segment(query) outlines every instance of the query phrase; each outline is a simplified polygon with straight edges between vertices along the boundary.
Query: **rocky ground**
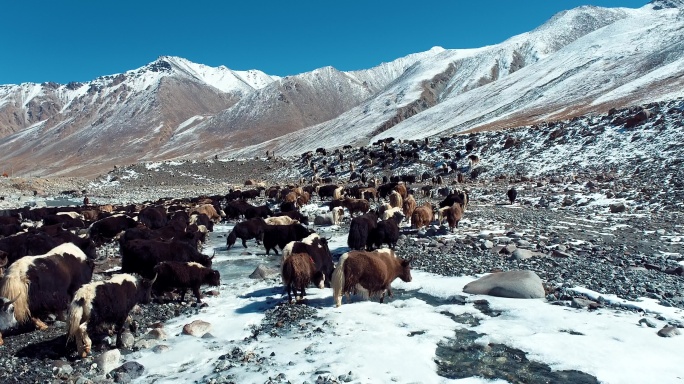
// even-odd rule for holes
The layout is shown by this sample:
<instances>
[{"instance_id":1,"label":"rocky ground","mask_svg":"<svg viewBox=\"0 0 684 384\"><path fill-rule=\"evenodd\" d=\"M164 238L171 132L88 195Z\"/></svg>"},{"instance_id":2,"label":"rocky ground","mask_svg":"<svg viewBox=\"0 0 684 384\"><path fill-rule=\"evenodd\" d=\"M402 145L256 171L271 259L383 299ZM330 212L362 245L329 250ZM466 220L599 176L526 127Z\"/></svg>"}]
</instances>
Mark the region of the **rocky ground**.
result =
<instances>
[{"instance_id":1,"label":"rocky ground","mask_svg":"<svg viewBox=\"0 0 684 384\"><path fill-rule=\"evenodd\" d=\"M611 305L619 309L633 310L607 298L612 295L633 301L645 296L659 301L661 305L684 308L684 172L682 150L663 140L662 148L636 154L630 161L585 161L581 151L573 152L571 161L544 155L547 151L560 151L563 142L579 136L585 141L592 138L586 127L609 130L619 125L631 141L654 140L651 135L662 135L661 124L681 135L681 101L654 105L641 123L631 120L645 109L615 111L605 117L591 117L510 132L484 133L417 144L406 142L389 144L396 152L418 148L420 159L392 155L380 146L370 148L385 159L360 149L313 155L308 162L302 158L276 159L205 160L134 165L116 169L93 180L0 178L0 208L46 204L54 197L81 199L87 194L93 203L125 203L149 201L168 196L179 197L224 194L251 179L270 185L300 182L300 178L329 177L336 181L348 181L353 174L348 162L356 164L354 172L372 177L414 174L444 175L444 183L433 188L466 188L472 200L458 229L452 233L439 225L418 232L407 228L397 248L400 256L416 255L415 268L443 275L471 275L503 270L526 269L536 272L546 284L549 304L594 306ZM103 373L95 358L78 359L64 350L64 323L55 320L48 331L9 335L0 351L0 382L125 382L135 375L135 367L125 368L133 371ZM171 317L198 310L190 305L173 303L144 306L132 316L139 326L130 334L137 340L131 350L145 345L145 331ZM258 332L289 332L284 323L314 315L312 308L285 306L268 315ZM559 162L557 167L549 169L513 162L510 152L504 165L500 152L522 149L529 144L545 162ZM579 285L606 296L603 300L583 301L571 288ZM99 272L116 264L116 249L102 249ZM423 196L419 191L431 181L413 184L419 204L426 199L438 204L440 195ZM518 200L512 205L506 200L506 191L513 185L518 191ZM469 153L483 156L480 164L472 165L466 160ZM245 359L241 350L221 360ZM606 146L617 149L624 137L618 137ZM465 183L455 183L458 173L466 175ZM473 141L478 149L465 149ZM443 153L451 153L454 158L446 160ZM498 156L498 163L486 162Z\"/></svg>"}]
</instances>

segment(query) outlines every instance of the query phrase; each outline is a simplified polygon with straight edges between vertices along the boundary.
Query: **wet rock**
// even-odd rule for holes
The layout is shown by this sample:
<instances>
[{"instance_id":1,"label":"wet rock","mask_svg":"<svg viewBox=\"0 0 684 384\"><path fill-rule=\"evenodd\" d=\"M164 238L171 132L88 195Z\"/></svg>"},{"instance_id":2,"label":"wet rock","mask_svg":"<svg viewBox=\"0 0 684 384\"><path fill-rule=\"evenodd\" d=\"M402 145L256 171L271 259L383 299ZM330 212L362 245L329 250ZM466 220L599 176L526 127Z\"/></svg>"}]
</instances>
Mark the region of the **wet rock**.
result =
<instances>
[{"instance_id":1,"label":"wet rock","mask_svg":"<svg viewBox=\"0 0 684 384\"><path fill-rule=\"evenodd\" d=\"M512 252L510 259L513 260L519 260L517 261L529 259L536 256L544 256L544 254L539 252L534 252L530 250L519 248Z\"/></svg>"},{"instance_id":2,"label":"wet rock","mask_svg":"<svg viewBox=\"0 0 684 384\"><path fill-rule=\"evenodd\" d=\"M652 320L647 318L641 318L638 322L639 325L645 325L650 328L654 328L658 325Z\"/></svg>"},{"instance_id":3,"label":"wet rock","mask_svg":"<svg viewBox=\"0 0 684 384\"><path fill-rule=\"evenodd\" d=\"M113 369L117 367L121 358L121 352L117 349L112 349L101 354L95 357L94 361L97 365L100 370L105 373L109 373Z\"/></svg>"},{"instance_id":4,"label":"wet rock","mask_svg":"<svg viewBox=\"0 0 684 384\"><path fill-rule=\"evenodd\" d=\"M555 257L568 258L573 256L570 253L566 252L556 249L554 249L551 254L551 255Z\"/></svg>"},{"instance_id":5,"label":"wet rock","mask_svg":"<svg viewBox=\"0 0 684 384\"><path fill-rule=\"evenodd\" d=\"M673 337L681 334L680 330L678 328L671 326L666 326L657 332L658 336L665 337Z\"/></svg>"},{"instance_id":6,"label":"wet rock","mask_svg":"<svg viewBox=\"0 0 684 384\"><path fill-rule=\"evenodd\" d=\"M684 276L684 266L680 266L682 265L679 266L675 268L666 268L664 272L671 275L682 276Z\"/></svg>"},{"instance_id":7,"label":"wet rock","mask_svg":"<svg viewBox=\"0 0 684 384\"><path fill-rule=\"evenodd\" d=\"M153 352L158 354L163 353L171 349L170 348L168 345L160 344L162 345L158 345L153 348L152 349Z\"/></svg>"},{"instance_id":8,"label":"wet rock","mask_svg":"<svg viewBox=\"0 0 684 384\"><path fill-rule=\"evenodd\" d=\"M268 267L264 265L259 265L255 270L249 277L253 279L267 279L276 276L280 273L279 271Z\"/></svg>"},{"instance_id":9,"label":"wet rock","mask_svg":"<svg viewBox=\"0 0 684 384\"><path fill-rule=\"evenodd\" d=\"M621 213L626 211L626 207L624 203L617 203L613 204L610 204L609 208L611 213Z\"/></svg>"},{"instance_id":10,"label":"wet rock","mask_svg":"<svg viewBox=\"0 0 684 384\"><path fill-rule=\"evenodd\" d=\"M532 271L526 270L513 270L487 275L464 286L463 291L472 294L481 294L501 297L516 298L545 298L545 292L541 280L537 274Z\"/></svg>"},{"instance_id":11,"label":"wet rock","mask_svg":"<svg viewBox=\"0 0 684 384\"><path fill-rule=\"evenodd\" d=\"M598 304L594 302L594 301L582 298L573 298L571 301L571 306L575 308L583 309L584 308L588 308L593 304Z\"/></svg>"},{"instance_id":12,"label":"wet rock","mask_svg":"<svg viewBox=\"0 0 684 384\"><path fill-rule=\"evenodd\" d=\"M123 332L121 336L121 348L126 349L131 349L135 343L135 339L131 332Z\"/></svg>"},{"instance_id":13,"label":"wet rock","mask_svg":"<svg viewBox=\"0 0 684 384\"><path fill-rule=\"evenodd\" d=\"M72 373L73 371L73 367L67 362L59 360L53 362L52 367L53 365L53 373L57 376L68 375Z\"/></svg>"},{"instance_id":14,"label":"wet rock","mask_svg":"<svg viewBox=\"0 0 684 384\"><path fill-rule=\"evenodd\" d=\"M183 327L182 334L189 335L196 337L201 337L205 334L211 330L211 324L202 320L195 320L188 324Z\"/></svg>"},{"instance_id":15,"label":"wet rock","mask_svg":"<svg viewBox=\"0 0 684 384\"><path fill-rule=\"evenodd\" d=\"M111 375L114 379L116 383L129 383L133 380L143 375L145 369L143 365L134 361L130 361L125 363L119 367L111 371Z\"/></svg>"},{"instance_id":16,"label":"wet rock","mask_svg":"<svg viewBox=\"0 0 684 384\"><path fill-rule=\"evenodd\" d=\"M147 339L158 340L166 340L167 338L166 332L161 328L155 328L151 330L145 335L146 340Z\"/></svg>"}]
</instances>

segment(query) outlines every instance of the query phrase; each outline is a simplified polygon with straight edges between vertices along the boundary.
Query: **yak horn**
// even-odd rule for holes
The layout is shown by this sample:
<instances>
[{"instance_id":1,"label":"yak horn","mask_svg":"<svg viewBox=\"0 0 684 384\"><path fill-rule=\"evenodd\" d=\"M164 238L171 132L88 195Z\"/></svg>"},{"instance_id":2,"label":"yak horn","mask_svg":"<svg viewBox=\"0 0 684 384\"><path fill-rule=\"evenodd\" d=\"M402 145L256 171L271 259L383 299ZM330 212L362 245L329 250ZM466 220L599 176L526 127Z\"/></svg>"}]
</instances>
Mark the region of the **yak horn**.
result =
<instances>
[{"instance_id":1,"label":"yak horn","mask_svg":"<svg viewBox=\"0 0 684 384\"><path fill-rule=\"evenodd\" d=\"M213 260L214 256L215 258L216 250L214 250L214 252L212 256L211 255L210 260Z\"/></svg>"},{"instance_id":2,"label":"yak horn","mask_svg":"<svg viewBox=\"0 0 684 384\"><path fill-rule=\"evenodd\" d=\"M153 285L156 280L158 276L158 273L156 273L154 277L151 281L151 285L152 283Z\"/></svg>"},{"instance_id":3,"label":"yak horn","mask_svg":"<svg viewBox=\"0 0 684 384\"><path fill-rule=\"evenodd\" d=\"M19 297L21 297L21 294L19 295L12 300L8 301L3 304L3 307L6 307L18 300Z\"/></svg>"}]
</instances>

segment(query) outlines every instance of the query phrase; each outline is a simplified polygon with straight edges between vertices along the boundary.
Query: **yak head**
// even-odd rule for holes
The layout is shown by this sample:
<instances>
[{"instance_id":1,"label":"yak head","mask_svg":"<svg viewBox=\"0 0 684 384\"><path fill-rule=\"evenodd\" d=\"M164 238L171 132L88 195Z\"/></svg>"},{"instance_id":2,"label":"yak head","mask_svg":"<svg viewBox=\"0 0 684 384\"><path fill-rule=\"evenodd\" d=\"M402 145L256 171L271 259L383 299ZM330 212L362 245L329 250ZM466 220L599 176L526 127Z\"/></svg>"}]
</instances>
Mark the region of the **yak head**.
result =
<instances>
[{"instance_id":1,"label":"yak head","mask_svg":"<svg viewBox=\"0 0 684 384\"><path fill-rule=\"evenodd\" d=\"M219 271L214 270L210 270L212 271L205 277L205 279L204 283L211 286L219 286L220 284L220 275Z\"/></svg>"},{"instance_id":2,"label":"yak head","mask_svg":"<svg viewBox=\"0 0 684 384\"><path fill-rule=\"evenodd\" d=\"M151 294L153 285L158 277L158 274L155 274L154 278L150 280L150 279L143 278L140 283L139 292L140 296L139 299L139 303L146 304L150 303L152 298Z\"/></svg>"},{"instance_id":3,"label":"yak head","mask_svg":"<svg viewBox=\"0 0 684 384\"><path fill-rule=\"evenodd\" d=\"M411 270L410 263L412 262L414 258L412 257L408 259L400 259L401 267L401 272L398 276L402 281L407 282L411 282L412 278L411 274Z\"/></svg>"},{"instance_id":4,"label":"yak head","mask_svg":"<svg viewBox=\"0 0 684 384\"><path fill-rule=\"evenodd\" d=\"M15 317L14 310L14 300L9 300L3 297L4 298L0 298L0 331L6 330L12 328L17 325L17 321Z\"/></svg>"},{"instance_id":5,"label":"yak head","mask_svg":"<svg viewBox=\"0 0 684 384\"><path fill-rule=\"evenodd\" d=\"M230 249L235 243L237 239L237 235L235 231L233 229L227 237L227 242L226 244L228 249Z\"/></svg>"}]
</instances>

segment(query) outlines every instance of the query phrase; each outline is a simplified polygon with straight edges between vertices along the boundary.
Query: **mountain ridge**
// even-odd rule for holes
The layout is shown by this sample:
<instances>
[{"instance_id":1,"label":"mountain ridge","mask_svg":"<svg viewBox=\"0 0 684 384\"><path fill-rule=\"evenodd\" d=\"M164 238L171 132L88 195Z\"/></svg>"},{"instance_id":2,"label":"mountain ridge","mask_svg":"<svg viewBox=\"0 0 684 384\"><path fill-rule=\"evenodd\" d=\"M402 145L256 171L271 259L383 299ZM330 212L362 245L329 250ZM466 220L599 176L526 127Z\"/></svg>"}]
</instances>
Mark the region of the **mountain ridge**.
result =
<instances>
[{"instance_id":1,"label":"mountain ridge","mask_svg":"<svg viewBox=\"0 0 684 384\"><path fill-rule=\"evenodd\" d=\"M271 76L260 71L233 71L224 66L210 67L173 56L162 56L141 68L114 75L100 77L89 83L0 85L0 166L41 175L96 175L119 165L142 161L214 157L257 156L273 150L280 155L293 155L322 146L363 145L384 137L411 138L526 125L681 95L684 43L680 29L684 28L681 0L656 0L639 9L584 6L562 12L533 30L486 47L459 50L436 47L366 69L343 72L329 66L287 77Z\"/></svg>"}]
</instances>

